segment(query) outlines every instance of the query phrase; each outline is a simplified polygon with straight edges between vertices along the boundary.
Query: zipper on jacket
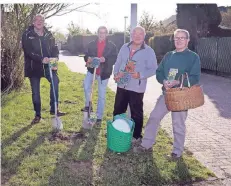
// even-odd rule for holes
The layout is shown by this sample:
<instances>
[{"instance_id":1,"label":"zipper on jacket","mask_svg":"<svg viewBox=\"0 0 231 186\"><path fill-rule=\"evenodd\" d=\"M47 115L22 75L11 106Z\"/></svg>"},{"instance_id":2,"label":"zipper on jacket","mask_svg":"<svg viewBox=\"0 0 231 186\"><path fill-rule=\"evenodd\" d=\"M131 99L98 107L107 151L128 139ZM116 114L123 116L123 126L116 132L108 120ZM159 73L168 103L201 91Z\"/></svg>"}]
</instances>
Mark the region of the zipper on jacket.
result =
<instances>
[{"instance_id":1,"label":"zipper on jacket","mask_svg":"<svg viewBox=\"0 0 231 186\"><path fill-rule=\"evenodd\" d=\"M33 71L33 61L31 59L30 63L31 61L31 68Z\"/></svg>"},{"instance_id":2,"label":"zipper on jacket","mask_svg":"<svg viewBox=\"0 0 231 186\"><path fill-rule=\"evenodd\" d=\"M39 39L40 45L40 49L42 57L43 57L42 47L40 37ZM44 64L42 65L43 67L44 76L46 76L44 66Z\"/></svg>"},{"instance_id":3,"label":"zipper on jacket","mask_svg":"<svg viewBox=\"0 0 231 186\"><path fill-rule=\"evenodd\" d=\"M143 50L143 48L141 48L135 51L132 57L131 58L130 57L130 53L131 51L129 47L128 46L129 52L129 59L130 59L134 58L133 57L138 51Z\"/></svg>"},{"instance_id":4,"label":"zipper on jacket","mask_svg":"<svg viewBox=\"0 0 231 186\"><path fill-rule=\"evenodd\" d=\"M43 57L42 47L40 37L39 39L40 45L40 49L42 57Z\"/></svg>"},{"instance_id":5,"label":"zipper on jacket","mask_svg":"<svg viewBox=\"0 0 231 186\"><path fill-rule=\"evenodd\" d=\"M130 57L130 53L131 51L129 47L128 46L129 52L129 60L133 60L132 59L135 54L136 53L141 50L143 49L141 48L135 51L131 58ZM141 83L141 80L139 80L139 87ZM123 87L126 88L126 85Z\"/></svg>"}]
</instances>

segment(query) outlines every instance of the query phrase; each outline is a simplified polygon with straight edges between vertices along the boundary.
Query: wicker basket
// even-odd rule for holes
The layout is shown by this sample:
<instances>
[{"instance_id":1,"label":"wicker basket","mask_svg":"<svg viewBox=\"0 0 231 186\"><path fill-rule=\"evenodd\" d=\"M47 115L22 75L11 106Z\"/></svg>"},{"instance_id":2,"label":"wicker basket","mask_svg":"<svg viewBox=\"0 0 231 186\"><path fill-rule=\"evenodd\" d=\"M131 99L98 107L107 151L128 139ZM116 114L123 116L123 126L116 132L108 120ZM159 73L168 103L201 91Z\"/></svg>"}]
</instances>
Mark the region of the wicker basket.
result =
<instances>
[{"instance_id":1,"label":"wicker basket","mask_svg":"<svg viewBox=\"0 0 231 186\"><path fill-rule=\"evenodd\" d=\"M202 106L204 103L204 94L201 86L199 85L190 86L189 78L186 72L186 76L188 83L188 87L183 87L183 81L185 76L183 75L182 74L181 82L181 86L178 88L171 88L166 90L165 98L165 102L168 110L171 111L184 111L190 109L196 108Z\"/></svg>"}]
</instances>

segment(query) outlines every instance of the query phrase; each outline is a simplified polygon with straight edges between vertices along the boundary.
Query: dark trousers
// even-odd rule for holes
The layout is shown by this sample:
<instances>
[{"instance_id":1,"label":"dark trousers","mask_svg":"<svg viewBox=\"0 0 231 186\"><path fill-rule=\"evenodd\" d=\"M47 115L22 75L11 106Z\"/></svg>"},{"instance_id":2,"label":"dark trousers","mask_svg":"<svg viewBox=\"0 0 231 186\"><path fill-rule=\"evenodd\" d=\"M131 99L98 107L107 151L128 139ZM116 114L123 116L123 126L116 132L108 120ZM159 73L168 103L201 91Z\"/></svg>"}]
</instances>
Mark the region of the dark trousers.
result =
<instances>
[{"instance_id":1,"label":"dark trousers","mask_svg":"<svg viewBox=\"0 0 231 186\"><path fill-rule=\"evenodd\" d=\"M30 83L32 91L32 100L34 108L35 114L36 116L40 116L41 118L41 106L40 89L40 77L30 77ZM50 111L53 112L55 111L55 107L54 96L51 81L50 75L47 72L46 74L46 78L50 83ZM58 96L59 90L58 92L59 86L59 79L57 75L57 72L54 71L52 72L54 85L56 97L57 104L58 102Z\"/></svg>"},{"instance_id":2,"label":"dark trousers","mask_svg":"<svg viewBox=\"0 0 231 186\"><path fill-rule=\"evenodd\" d=\"M114 112L113 113L114 116L120 114L125 113L129 104L131 112L131 117L134 121L135 123L135 127L133 137L137 139L143 136L140 134L142 133L143 121L143 101L144 93L139 93L127 90L117 87L117 90L115 98Z\"/></svg>"}]
</instances>

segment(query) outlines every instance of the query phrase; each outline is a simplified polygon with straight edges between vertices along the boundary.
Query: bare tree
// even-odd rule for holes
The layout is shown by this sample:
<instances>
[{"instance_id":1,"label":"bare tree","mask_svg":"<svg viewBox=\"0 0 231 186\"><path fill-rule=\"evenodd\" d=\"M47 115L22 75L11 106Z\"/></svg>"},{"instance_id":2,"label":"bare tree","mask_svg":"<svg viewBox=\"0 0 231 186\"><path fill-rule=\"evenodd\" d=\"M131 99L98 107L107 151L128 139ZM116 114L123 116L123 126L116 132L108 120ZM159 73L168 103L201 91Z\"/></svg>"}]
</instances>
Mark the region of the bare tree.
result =
<instances>
[{"instance_id":1,"label":"bare tree","mask_svg":"<svg viewBox=\"0 0 231 186\"><path fill-rule=\"evenodd\" d=\"M68 24L68 28L67 29L69 33L69 36L72 36L77 35L81 33L81 27L78 25L74 23L73 24L73 20L72 22Z\"/></svg>"},{"instance_id":2,"label":"bare tree","mask_svg":"<svg viewBox=\"0 0 231 186\"><path fill-rule=\"evenodd\" d=\"M222 17L222 20L221 25L226 27L231 28L231 8L227 8L227 12L223 12L221 13Z\"/></svg>"},{"instance_id":3,"label":"bare tree","mask_svg":"<svg viewBox=\"0 0 231 186\"><path fill-rule=\"evenodd\" d=\"M65 43L67 41L67 37L64 35L66 34L64 34L60 31L57 29L53 32L52 32L54 37L56 41L56 42Z\"/></svg>"},{"instance_id":4,"label":"bare tree","mask_svg":"<svg viewBox=\"0 0 231 186\"><path fill-rule=\"evenodd\" d=\"M139 24L140 26L144 27L146 31L152 32L156 27L157 29L158 24L156 20L154 19L153 15L151 15L147 12L144 11L140 19Z\"/></svg>"},{"instance_id":5,"label":"bare tree","mask_svg":"<svg viewBox=\"0 0 231 186\"><path fill-rule=\"evenodd\" d=\"M45 17L47 19L53 16L61 16L69 13L75 11L84 11L81 9L91 4L92 3L87 3L77 7L72 4L16 4L6 5L8 4L1 5L1 17L2 21L1 43L1 77L2 82L1 85L1 90L5 92L2 93L8 92L8 91L21 86L23 81L23 67L24 65L21 46L21 39L23 31L31 24L34 16L39 13L43 14Z\"/></svg>"},{"instance_id":6,"label":"bare tree","mask_svg":"<svg viewBox=\"0 0 231 186\"><path fill-rule=\"evenodd\" d=\"M162 22L163 21L158 21L151 15L147 12L143 12L143 13L139 21L139 25L145 28L146 32L150 35L154 34L155 35L163 35L168 34L173 32L176 27L176 23L171 24L167 26L164 26Z\"/></svg>"}]
</instances>

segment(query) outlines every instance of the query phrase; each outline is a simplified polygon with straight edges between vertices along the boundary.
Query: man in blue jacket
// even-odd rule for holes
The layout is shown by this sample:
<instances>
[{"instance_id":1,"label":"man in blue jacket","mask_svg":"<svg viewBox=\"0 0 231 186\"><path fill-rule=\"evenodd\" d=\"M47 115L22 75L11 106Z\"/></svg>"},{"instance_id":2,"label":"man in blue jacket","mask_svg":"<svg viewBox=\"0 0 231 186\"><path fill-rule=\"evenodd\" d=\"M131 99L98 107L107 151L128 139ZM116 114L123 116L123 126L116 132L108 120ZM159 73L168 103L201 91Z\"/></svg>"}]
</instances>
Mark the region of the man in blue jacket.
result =
<instances>
[{"instance_id":1,"label":"man in blue jacket","mask_svg":"<svg viewBox=\"0 0 231 186\"><path fill-rule=\"evenodd\" d=\"M157 67L157 62L155 54L152 48L144 43L145 33L145 28L138 26L133 29L132 33L132 42L124 44L121 48L116 61L114 69L114 78L117 83L125 74L124 71L128 70L131 75L130 81L126 84L118 84L117 89L115 100L114 111L113 116L126 112L128 104L129 104L131 112L131 117L135 123L135 127L133 137L134 137L133 142L139 142L142 137L141 132L142 134L143 120L143 101L144 93L146 89L147 79L148 78L155 75Z\"/></svg>"},{"instance_id":2,"label":"man in blue jacket","mask_svg":"<svg viewBox=\"0 0 231 186\"><path fill-rule=\"evenodd\" d=\"M179 77L187 72L191 86L199 83L201 71L200 63L200 59L198 55L192 51L188 49L188 45L190 36L188 31L183 29L177 29L174 33L175 50L167 53L164 57L158 68L156 72L156 78L159 83L163 85L163 95L160 96L157 102L155 107L151 113L145 129L144 137L140 146L134 149L135 152L146 151L152 148L153 144L155 144L159 126L161 121L168 112L169 112L165 104L164 93L165 95L165 90L174 87L179 87L180 84ZM182 111L180 112L172 112L172 120L174 139L173 149L172 153L170 157L173 159L177 159L181 157L184 149L185 135L186 129L185 122L187 117L188 111ZM184 86L187 86L187 81L184 81Z\"/></svg>"}]
</instances>

